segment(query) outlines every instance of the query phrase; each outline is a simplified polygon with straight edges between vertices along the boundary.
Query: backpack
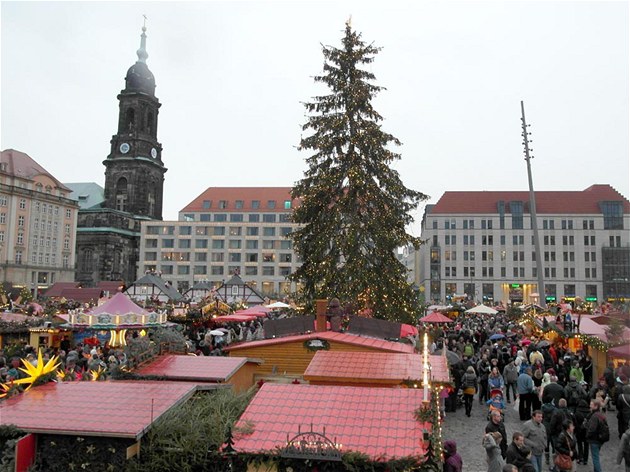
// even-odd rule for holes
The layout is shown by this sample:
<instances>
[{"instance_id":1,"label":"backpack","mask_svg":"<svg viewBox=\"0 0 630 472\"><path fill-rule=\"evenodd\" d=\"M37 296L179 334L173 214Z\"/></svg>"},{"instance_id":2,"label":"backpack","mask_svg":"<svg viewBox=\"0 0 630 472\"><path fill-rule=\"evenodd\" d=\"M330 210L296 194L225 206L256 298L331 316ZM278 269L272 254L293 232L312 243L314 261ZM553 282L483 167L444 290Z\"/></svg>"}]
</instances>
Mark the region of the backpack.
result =
<instances>
[{"instance_id":1,"label":"backpack","mask_svg":"<svg viewBox=\"0 0 630 472\"><path fill-rule=\"evenodd\" d=\"M602 415L598 415L599 422L598 429L598 442L602 444L609 441L610 437L610 433L608 424L605 417Z\"/></svg>"},{"instance_id":2,"label":"backpack","mask_svg":"<svg viewBox=\"0 0 630 472\"><path fill-rule=\"evenodd\" d=\"M574 388L570 388L569 396L568 401L568 405L573 406L577 406L577 405L582 398L581 394L580 396L579 388L577 386Z\"/></svg>"}]
</instances>

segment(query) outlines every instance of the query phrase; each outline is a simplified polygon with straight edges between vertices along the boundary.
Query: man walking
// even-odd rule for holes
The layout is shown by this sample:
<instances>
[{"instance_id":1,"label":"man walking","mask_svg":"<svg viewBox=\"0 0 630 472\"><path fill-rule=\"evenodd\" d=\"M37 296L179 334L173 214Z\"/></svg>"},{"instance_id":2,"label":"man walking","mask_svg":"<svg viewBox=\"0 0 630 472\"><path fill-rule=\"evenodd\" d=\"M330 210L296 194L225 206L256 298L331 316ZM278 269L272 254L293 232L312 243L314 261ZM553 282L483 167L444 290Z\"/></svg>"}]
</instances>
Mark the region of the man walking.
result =
<instances>
[{"instance_id":1,"label":"man walking","mask_svg":"<svg viewBox=\"0 0 630 472\"><path fill-rule=\"evenodd\" d=\"M598 398L590 400L590 408L591 412L587 420L586 435L586 439L590 446L590 450L593 463L593 472L602 472L600 461L600 450L602 445L609 440L609 429L605 415L600 412L601 408L601 402Z\"/></svg>"},{"instance_id":2,"label":"man walking","mask_svg":"<svg viewBox=\"0 0 630 472\"><path fill-rule=\"evenodd\" d=\"M505 382L506 394L507 403L510 403L510 391L512 391L512 396L515 400L517 395L516 385L517 387L518 369L515 364L513 359L511 359L508 364L504 367L503 372L503 377Z\"/></svg>"},{"instance_id":3,"label":"man walking","mask_svg":"<svg viewBox=\"0 0 630 472\"><path fill-rule=\"evenodd\" d=\"M532 414L532 419L525 422L522 427L522 431L525 444L531 449L532 454L530 459L536 471L537 472L542 472L543 468L543 454L547 445L547 435L545 426L542 424L543 414L541 410L535 410Z\"/></svg>"},{"instance_id":4,"label":"man walking","mask_svg":"<svg viewBox=\"0 0 630 472\"><path fill-rule=\"evenodd\" d=\"M529 420L531 413L532 396L534 391L534 385L532 377L532 369L528 366L523 373L521 373L517 379L517 390L519 397L519 416L521 421L525 421Z\"/></svg>"},{"instance_id":5,"label":"man walking","mask_svg":"<svg viewBox=\"0 0 630 472\"><path fill-rule=\"evenodd\" d=\"M505 460L508 445L507 442L507 433L500 412L496 410L492 410L490 420L487 424L485 429L485 433L499 432L502 436L502 439L499 445L501 451L501 455Z\"/></svg>"}]
</instances>

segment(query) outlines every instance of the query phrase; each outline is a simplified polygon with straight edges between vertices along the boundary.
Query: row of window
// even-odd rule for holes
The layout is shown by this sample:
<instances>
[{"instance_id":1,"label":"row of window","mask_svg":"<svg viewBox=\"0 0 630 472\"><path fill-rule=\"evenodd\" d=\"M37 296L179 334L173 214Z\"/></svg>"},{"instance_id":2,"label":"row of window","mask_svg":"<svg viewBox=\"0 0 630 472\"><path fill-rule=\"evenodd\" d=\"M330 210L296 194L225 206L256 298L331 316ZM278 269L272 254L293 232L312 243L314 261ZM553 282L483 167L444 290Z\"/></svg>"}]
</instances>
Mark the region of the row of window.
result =
<instances>
[{"instance_id":1,"label":"row of window","mask_svg":"<svg viewBox=\"0 0 630 472\"><path fill-rule=\"evenodd\" d=\"M619 202L604 202L615 205L609 207L605 207L604 212L604 229L623 229L623 207L616 205ZM562 230L570 230L574 229L574 220L570 219L560 219L560 226ZM542 230L554 230L556 220L552 219L542 219ZM591 219L582 219L582 230L595 230L595 220ZM444 229L457 229L457 220L453 218L444 220ZM475 219L462 219L462 229L475 229ZM493 229L493 219L480 219L480 229ZM522 229L522 216L513 215L513 221L515 217L521 222L518 228L513 224L513 229L518 229ZM436 231L439 225L438 220L433 220L432 227ZM505 229L502 225L501 229Z\"/></svg>"},{"instance_id":2,"label":"row of window","mask_svg":"<svg viewBox=\"0 0 630 472\"><path fill-rule=\"evenodd\" d=\"M180 265L176 266L170 265L161 265L160 270L163 275L190 275L191 273L195 275L210 275L221 276L227 274L231 274L237 271L247 276L259 276L259 267L255 266L245 266L241 272L241 266L216 266L196 265L192 267L188 265ZM291 267L279 267L277 271L275 267L261 267L260 272L261 276L281 276L285 277L291 274ZM145 270L154 270L156 266L146 265Z\"/></svg>"},{"instance_id":3,"label":"row of window","mask_svg":"<svg viewBox=\"0 0 630 472\"><path fill-rule=\"evenodd\" d=\"M210 213L202 213L197 215L200 222L246 222L245 214L241 213L232 213L228 214L222 213L218 213L214 214ZM247 222L254 223L262 222L267 223L274 223L278 222L283 223L287 223L291 222L291 216L289 213L271 214L262 214L262 219L260 213L247 214ZM196 215L194 214L183 214L183 221L196 221Z\"/></svg>"},{"instance_id":4,"label":"row of window","mask_svg":"<svg viewBox=\"0 0 630 472\"><path fill-rule=\"evenodd\" d=\"M463 278L476 277L476 270L474 266L463 266ZM444 272L444 276L453 278L457 277L457 266L446 266ZM512 267L512 277L525 278L525 267ZM481 278L494 277L494 267L482 267ZM545 267L544 272L545 277L550 278L557 278L557 269L553 267ZM563 278L576 278L576 273L575 268L563 268ZM584 278L597 278L597 268L585 268ZM431 274L432 281L440 278L438 270L432 269ZM507 277L507 269L501 266L500 270L501 278ZM537 269L533 267L531 277L536 279L537 275Z\"/></svg>"},{"instance_id":5,"label":"row of window","mask_svg":"<svg viewBox=\"0 0 630 472\"><path fill-rule=\"evenodd\" d=\"M36 263L50 265L57 265L56 254L31 253L31 263ZM20 249L15 252L15 264L19 265L23 263L23 253ZM62 255L62 268L69 268L70 264L70 255Z\"/></svg>"},{"instance_id":6,"label":"row of window","mask_svg":"<svg viewBox=\"0 0 630 472\"><path fill-rule=\"evenodd\" d=\"M226 200L218 200L216 203L216 208L221 209L228 209L230 206L230 202ZM261 209L261 200L252 200L250 203L250 209ZM203 209L213 209L213 204L212 200L203 200L202 205ZM244 209L244 200L234 200L234 209ZM277 202L274 200L267 200L266 205L266 209L276 209ZM285 200L283 203L283 208L288 210L292 209L291 200Z\"/></svg>"},{"instance_id":7,"label":"row of window","mask_svg":"<svg viewBox=\"0 0 630 472\"><path fill-rule=\"evenodd\" d=\"M226 233L226 226L198 226L194 228L194 235L199 236L224 236ZM230 226L227 233L231 236L239 236L244 234L247 236L256 236L260 235L261 227L257 226L248 226L244 228L240 226ZM292 232L292 228L288 227L262 227L262 236L276 236L276 234L283 237L287 236ZM151 235L175 235L175 226L147 226L146 234ZM193 227L189 226L180 226L178 233L181 236L189 236L193 234Z\"/></svg>"},{"instance_id":8,"label":"row of window","mask_svg":"<svg viewBox=\"0 0 630 472\"><path fill-rule=\"evenodd\" d=\"M226 240L222 239L211 240L209 244L207 239L195 239L194 249L206 249L210 246L211 249L220 250L226 248ZM292 250L292 241L288 240L262 240L260 245L263 249ZM237 239L229 239L227 245L228 249L259 249L259 240L245 240L243 245L243 240ZM191 240L187 239L178 239L177 247L180 249L192 249L191 244ZM175 239L161 239L161 248L170 249L175 247ZM158 248L158 239L146 239L145 248Z\"/></svg>"},{"instance_id":9,"label":"row of window","mask_svg":"<svg viewBox=\"0 0 630 472\"><path fill-rule=\"evenodd\" d=\"M256 263L260 262L269 263L273 263L277 260L281 263L291 263L293 258L293 253L283 253L279 254L273 253L262 253L259 258L259 253L230 253L226 254L222 252L212 252L209 259L212 262L223 262L227 259L230 262L237 262ZM144 252L144 261L157 261L159 256L161 261L173 261L186 262L191 261L191 252L163 252L158 256L158 252ZM202 253L194 253L192 259L196 262L208 262L208 253L204 252Z\"/></svg>"},{"instance_id":10,"label":"row of window","mask_svg":"<svg viewBox=\"0 0 630 472\"><path fill-rule=\"evenodd\" d=\"M482 283L482 295L484 300L494 298L494 284L490 283ZM431 298L439 301L441 292L441 282L432 280L430 288ZM448 282L444 284L447 297L452 296L458 293L458 283ZM564 284L564 296L569 297L576 297L576 284ZM597 297L597 285L587 284L585 287L585 291L584 295L587 297ZM545 284L545 292L546 296L556 297L557 293L557 289L556 284ZM475 292L475 288L474 284L464 283L464 293L471 294Z\"/></svg>"}]
</instances>

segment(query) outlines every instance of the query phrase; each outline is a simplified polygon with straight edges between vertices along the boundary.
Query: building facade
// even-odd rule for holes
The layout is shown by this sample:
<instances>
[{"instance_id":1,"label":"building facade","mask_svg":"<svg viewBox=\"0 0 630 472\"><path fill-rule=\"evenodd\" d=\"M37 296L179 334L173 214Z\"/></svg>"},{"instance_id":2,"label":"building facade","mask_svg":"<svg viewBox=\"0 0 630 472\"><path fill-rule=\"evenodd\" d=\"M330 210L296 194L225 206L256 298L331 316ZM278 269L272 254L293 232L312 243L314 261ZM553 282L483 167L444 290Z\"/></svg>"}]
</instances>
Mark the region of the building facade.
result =
<instances>
[{"instance_id":1,"label":"building facade","mask_svg":"<svg viewBox=\"0 0 630 472\"><path fill-rule=\"evenodd\" d=\"M74 248L79 204L69 198L71 190L60 182L27 154L10 149L2 151L0 161L0 282L10 282L15 286L26 287L32 291L35 296L56 282L70 282L74 280Z\"/></svg>"},{"instance_id":2,"label":"building facade","mask_svg":"<svg viewBox=\"0 0 630 472\"><path fill-rule=\"evenodd\" d=\"M285 279L301 264L293 250L292 243L288 236L296 226L290 219L291 212L299 202L290 198L291 187L213 187L208 189L179 212L179 221L142 221L138 278L148 272L157 272L182 293L197 283L206 281L216 287L236 273L248 284L270 298L279 298L287 295L297 288Z\"/></svg>"},{"instance_id":3,"label":"building facade","mask_svg":"<svg viewBox=\"0 0 630 472\"><path fill-rule=\"evenodd\" d=\"M78 216L76 253L77 263L76 280L86 286L96 286L100 281L120 280L130 285L135 279L138 267L141 221L162 220L163 185L166 169L162 161L162 147L157 138L158 114L161 104L155 96L155 79L147 65L146 34L143 26L140 47L137 52L138 61L128 69L125 80L125 87L118 96L119 112L117 131L112 137L110 153L103 162L105 166L105 184L102 202L90 207L82 208Z\"/></svg>"},{"instance_id":4,"label":"building facade","mask_svg":"<svg viewBox=\"0 0 630 472\"><path fill-rule=\"evenodd\" d=\"M458 295L479 301L532 302L539 298L534 239L529 208L529 192L514 191L502 192L446 192L435 205L427 205L421 222L422 238L428 242L420 248L417 268L427 301L447 301ZM588 301L614 301L630 299L630 201L608 185L594 185L582 191L535 191L538 229L541 247L546 302L579 297Z\"/></svg>"}]
</instances>

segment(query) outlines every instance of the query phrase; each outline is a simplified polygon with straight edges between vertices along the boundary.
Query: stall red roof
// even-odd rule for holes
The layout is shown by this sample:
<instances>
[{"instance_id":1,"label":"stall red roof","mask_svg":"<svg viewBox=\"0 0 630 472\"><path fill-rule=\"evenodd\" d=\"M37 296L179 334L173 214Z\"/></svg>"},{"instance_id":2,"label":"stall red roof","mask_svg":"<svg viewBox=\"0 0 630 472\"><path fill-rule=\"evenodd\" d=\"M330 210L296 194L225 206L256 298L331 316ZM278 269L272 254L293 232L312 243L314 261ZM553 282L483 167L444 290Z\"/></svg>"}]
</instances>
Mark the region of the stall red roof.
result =
<instances>
[{"instance_id":1,"label":"stall red roof","mask_svg":"<svg viewBox=\"0 0 630 472\"><path fill-rule=\"evenodd\" d=\"M101 288L66 288L61 291L60 297L84 303L91 302L97 302L101 298L102 292Z\"/></svg>"},{"instance_id":2,"label":"stall red roof","mask_svg":"<svg viewBox=\"0 0 630 472\"><path fill-rule=\"evenodd\" d=\"M337 378L341 381L347 381L353 378L356 382L367 381L401 381L406 379L421 380L423 375L422 363L423 363L422 355L416 354L378 352L331 351L318 351L305 371L304 376L306 380L315 380ZM441 356L432 355L428 357L431 367L431 377L433 381L445 383L450 381L445 359Z\"/></svg>"},{"instance_id":3,"label":"stall red roof","mask_svg":"<svg viewBox=\"0 0 630 472\"><path fill-rule=\"evenodd\" d=\"M158 375L163 376L170 380L180 380L210 382L225 382L240 369L246 362L259 362L254 360L243 357L192 356L184 355L165 355L159 357L149 364L134 371L140 375Z\"/></svg>"},{"instance_id":4,"label":"stall red roof","mask_svg":"<svg viewBox=\"0 0 630 472\"><path fill-rule=\"evenodd\" d=\"M53 382L37 387L8 399L0 404L0 425L13 425L25 431L35 433L114 437L140 439L153 423L169 410L191 397L196 390L196 385L192 383L139 381L115 381L95 382L86 381L82 382Z\"/></svg>"},{"instance_id":5,"label":"stall red roof","mask_svg":"<svg viewBox=\"0 0 630 472\"><path fill-rule=\"evenodd\" d=\"M422 402L423 390L382 388L301 385L265 383L261 388L242 415L234 429L254 429L251 434L235 435L234 448L240 452L272 451L287 444L287 437L292 438L300 431L309 431L312 424L313 431L322 433L324 428L326 436L342 446L341 452L356 451L367 455L374 460L386 460L396 457L423 456L423 430L414 417L414 411Z\"/></svg>"},{"instance_id":6,"label":"stall red roof","mask_svg":"<svg viewBox=\"0 0 630 472\"><path fill-rule=\"evenodd\" d=\"M246 322L254 320L258 318L256 315L238 315L232 314L234 315L221 316L213 319L212 321L219 324L234 322Z\"/></svg>"},{"instance_id":7,"label":"stall red roof","mask_svg":"<svg viewBox=\"0 0 630 472\"><path fill-rule=\"evenodd\" d=\"M352 334L328 331L324 332L316 332L307 334L281 337L263 340L240 343L231 345L223 349L226 351L236 351L243 348L259 347L294 342L302 342L314 339L319 339L358 346L360 346L392 352L413 353L414 349L412 345L389 341L376 338L365 337Z\"/></svg>"},{"instance_id":8,"label":"stall red roof","mask_svg":"<svg viewBox=\"0 0 630 472\"><path fill-rule=\"evenodd\" d=\"M43 297L61 297L63 290L68 289L79 288L81 283L75 282L56 282L49 288L44 292Z\"/></svg>"}]
</instances>

